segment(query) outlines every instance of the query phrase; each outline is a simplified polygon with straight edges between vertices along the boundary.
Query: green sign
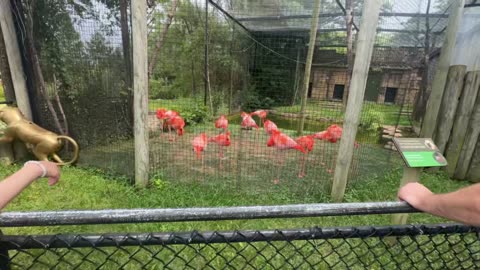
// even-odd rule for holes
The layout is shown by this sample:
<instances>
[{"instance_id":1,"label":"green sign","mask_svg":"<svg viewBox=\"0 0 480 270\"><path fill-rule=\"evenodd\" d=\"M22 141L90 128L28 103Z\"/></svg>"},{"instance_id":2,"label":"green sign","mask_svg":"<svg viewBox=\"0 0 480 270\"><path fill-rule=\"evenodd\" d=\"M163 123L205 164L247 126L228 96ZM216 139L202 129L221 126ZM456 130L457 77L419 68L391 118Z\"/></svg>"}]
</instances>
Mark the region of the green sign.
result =
<instances>
[{"instance_id":1,"label":"green sign","mask_svg":"<svg viewBox=\"0 0 480 270\"><path fill-rule=\"evenodd\" d=\"M431 139L427 138L394 138L393 141L396 147L401 154L405 162L408 167L435 167L446 166L447 162L441 153L438 148Z\"/></svg>"}]
</instances>

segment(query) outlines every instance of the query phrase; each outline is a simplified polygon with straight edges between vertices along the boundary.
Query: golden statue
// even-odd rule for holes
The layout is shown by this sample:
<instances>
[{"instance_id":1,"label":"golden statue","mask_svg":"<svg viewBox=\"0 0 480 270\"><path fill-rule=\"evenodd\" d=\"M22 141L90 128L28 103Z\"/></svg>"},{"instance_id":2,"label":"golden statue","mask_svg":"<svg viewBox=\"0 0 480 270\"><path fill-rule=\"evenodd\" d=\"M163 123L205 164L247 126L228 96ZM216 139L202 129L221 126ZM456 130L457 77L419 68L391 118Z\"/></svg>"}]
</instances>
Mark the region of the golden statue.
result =
<instances>
[{"instance_id":1,"label":"golden statue","mask_svg":"<svg viewBox=\"0 0 480 270\"><path fill-rule=\"evenodd\" d=\"M48 160L49 155L60 165L65 165L74 163L78 159L79 147L75 140L68 136L58 135L43 128L24 118L23 115L17 107L5 107L0 109L0 120L4 122L7 126L4 131L3 137L0 137L0 143L11 143L16 139L22 141L31 152L36 156L38 160ZM57 155L57 152L62 149L63 145L62 139L71 142L74 147L74 156L71 161L65 162Z\"/></svg>"}]
</instances>

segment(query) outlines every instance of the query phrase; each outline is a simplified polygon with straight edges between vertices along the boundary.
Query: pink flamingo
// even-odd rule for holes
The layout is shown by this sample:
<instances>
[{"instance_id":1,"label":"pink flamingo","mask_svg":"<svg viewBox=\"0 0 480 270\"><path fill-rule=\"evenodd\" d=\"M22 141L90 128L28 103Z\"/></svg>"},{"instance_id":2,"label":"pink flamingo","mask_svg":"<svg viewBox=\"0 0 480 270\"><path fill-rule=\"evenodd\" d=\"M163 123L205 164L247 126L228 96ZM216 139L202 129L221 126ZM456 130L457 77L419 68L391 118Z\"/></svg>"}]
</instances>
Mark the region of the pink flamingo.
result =
<instances>
[{"instance_id":1,"label":"pink flamingo","mask_svg":"<svg viewBox=\"0 0 480 270\"><path fill-rule=\"evenodd\" d=\"M215 126L218 130L218 128L222 128L224 131L225 133L228 127L228 121L223 114L222 116L221 114L220 118L218 118L215 122Z\"/></svg>"},{"instance_id":2,"label":"pink flamingo","mask_svg":"<svg viewBox=\"0 0 480 270\"><path fill-rule=\"evenodd\" d=\"M303 178L305 176L305 172L306 160L308 160L308 155L313 149L315 143L314 139L312 135L305 135L307 136L302 136L296 139L296 141L302 148L306 150L304 155L301 156L300 160L300 170L298 176L299 178Z\"/></svg>"},{"instance_id":3,"label":"pink flamingo","mask_svg":"<svg viewBox=\"0 0 480 270\"><path fill-rule=\"evenodd\" d=\"M241 127L245 129L250 129L254 127L255 128L258 130L259 127L250 115L244 112L242 112L241 115L242 118Z\"/></svg>"},{"instance_id":4,"label":"pink flamingo","mask_svg":"<svg viewBox=\"0 0 480 270\"><path fill-rule=\"evenodd\" d=\"M280 158L279 167L277 170L277 178L272 181L276 184L278 184L280 180L280 174L281 168L283 168L285 156L285 154L284 150L291 149L295 149L302 152L302 153L306 153L302 146L300 145L294 140L285 134L284 134L277 130L274 130L271 136L267 142L267 146L270 147L275 147L275 148L283 153L282 157Z\"/></svg>"},{"instance_id":5,"label":"pink flamingo","mask_svg":"<svg viewBox=\"0 0 480 270\"><path fill-rule=\"evenodd\" d=\"M224 156L223 153L223 147L227 147L230 146L231 143L230 138L230 131L229 131L225 133L227 134L220 134L215 136L208 139L208 142L212 142L217 144L219 147L219 160L220 158L219 165L220 169L222 169L222 160Z\"/></svg>"},{"instance_id":6,"label":"pink flamingo","mask_svg":"<svg viewBox=\"0 0 480 270\"><path fill-rule=\"evenodd\" d=\"M271 135L274 130L277 130L278 132L278 128L277 126L274 122L270 120L266 120L264 123L264 128L265 132L269 135Z\"/></svg>"},{"instance_id":7,"label":"pink flamingo","mask_svg":"<svg viewBox=\"0 0 480 270\"><path fill-rule=\"evenodd\" d=\"M251 116L255 115L259 117L261 121L260 122L260 127L265 120L268 113L266 110L258 110L256 111L255 111L251 113L250 112L250 116Z\"/></svg>"},{"instance_id":8,"label":"pink flamingo","mask_svg":"<svg viewBox=\"0 0 480 270\"><path fill-rule=\"evenodd\" d=\"M202 165L202 171L204 171L204 157L202 154L202 153L206 148L208 143L208 139L206 134L205 133L201 133L201 134L195 137L194 138L192 141L193 150L196 154L197 159L201 159Z\"/></svg>"},{"instance_id":9,"label":"pink flamingo","mask_svg":"<svg viewBox=\"0 0 480 270\"><path fill-rule=\"evenodd\" d=\"M178 116L176 116L167 120L167 124L169 131L169 137L171 133L171 129L177 130L176 131L178 136L182 136L184 132L185 122L182 117ZM171 141L176 139L169 138L170 142Z\"/></svg>"}]
</instances>

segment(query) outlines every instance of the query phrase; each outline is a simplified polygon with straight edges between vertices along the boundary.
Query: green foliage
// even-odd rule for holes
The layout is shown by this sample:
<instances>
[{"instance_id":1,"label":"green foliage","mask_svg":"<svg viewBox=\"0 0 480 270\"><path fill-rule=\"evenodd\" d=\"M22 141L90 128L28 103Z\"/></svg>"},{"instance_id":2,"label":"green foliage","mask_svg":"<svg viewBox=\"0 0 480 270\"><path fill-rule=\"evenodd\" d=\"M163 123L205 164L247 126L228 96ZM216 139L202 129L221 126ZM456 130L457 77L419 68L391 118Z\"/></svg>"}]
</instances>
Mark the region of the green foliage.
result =
<instances>
[{"instance_id":1,"label":"green foliage","mask_svg":"<svg viewBox=\"0 0 480 270\"><path fill-rule=\"evenodd\" d=\"M246 111L253 111L259 109L270 109L274 106L275 102L274 100L269 97L262 97L259 93L255 91L255 87L252 87L248 92L242 95L242 109Z\"/></svg>"},{"instance_id":2,"label":"green foliage","mask_svg":"<svg viewBox=\"0 0 480 270\"><path fill-rule=\"evenodd\" d=\"M149 98L152 99L175 99L179 97L179 92L174 90L172 85L168 85L164 80L159 80L151 79L149 83Z\"/></svg>"},{"instance_id":3,"label":"green foliage","mask_svg":"<svg viewBox=\"0 0 480 270\"><path fill-rule=\"evenodd\" d=\"M208 119L208 107L203 105L203 103L197 100L190 98L180 98L178 99L165 99L151 100L149 106L149 111L155 111L159 108L164 108L174 110L180 113L180 114L184 119L187 125L193 125L201 123Z\"/></svg>"}]
</instances>

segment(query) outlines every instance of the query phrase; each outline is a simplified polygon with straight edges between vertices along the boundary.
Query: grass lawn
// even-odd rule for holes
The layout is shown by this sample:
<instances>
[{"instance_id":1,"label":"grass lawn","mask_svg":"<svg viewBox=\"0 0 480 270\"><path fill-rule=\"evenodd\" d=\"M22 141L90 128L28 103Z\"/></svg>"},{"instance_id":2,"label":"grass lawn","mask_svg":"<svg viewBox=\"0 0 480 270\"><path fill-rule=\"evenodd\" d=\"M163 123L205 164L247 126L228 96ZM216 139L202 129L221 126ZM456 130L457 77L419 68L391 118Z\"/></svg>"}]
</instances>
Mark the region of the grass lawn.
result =
<instances>
[{"instance_id":1,"label":"grass lawn","mask_svg":"<svg viewBox=\"0 0 480 270\"><path fill-rule=\"evenodd\" d=\"M450 255L458 257L457 261L470 262L467 252L461 245L449 246L440 235L434 243L427 235L412 239L420 242L404 242L388 249L390 253L385 252L386 246L379 245L379 239L341 239L282 242L236 243L205 245L201 244L130 247L78 248L74 251L67 249L40 249L9 253L19 268L51 266L68 269L76 267L80 269L93 269L101 265L101 269L118 269L120 265L126 265L125 269L136 269L148 263L148 269L161 269L167 265L173 269L187 267L195 269L207 267L218 269L229 265L235 268L249 265L254 268L262 267L283 268L286 263L297 266L315 262L318 269L329 269L331 265L340 261L360 269L359 261L393 266L396 262L406 260L414 254L418 263L429 265L430 260L436 260L434 264L440 264L436 254L428 251L434 249L442 252L442 259L452 261ZM109 178L96 171L67 167L62 170L62 178L58 185L51 187L43 180L34 183L7 207L4 211L21 211L87 209L138 208L161 208L289 204L297 201L297 195L291 193L287 186L280 185L273 187L272 192L258 193L239 192L228 185L220 185L213 189L209 185L166 181L157 178L149 189L138 190L128 185L121 179ZM386 225L390 223L391 215L371 215L367 216L250 220L226 221L92 225L9 228L1 229L5 235L24 234L47 234L80 233L89 234L112 233L207 231L293 229L314 227L345 226ZM394 201L400 177L399 170L379 177L372 178L350 186L345 195L345 202ZM422 175L422 182L436 192L449 192L468 184L449 180L444 173ZM425 214L412 214L408 221L412 223L439 223L445 220ZM303 202L310 203L329 202L328 195L312 196L306 194ZM14 172L18 167L1 167L1 178ZM460 252L455 251L445 252L457 248L463 248ZM455 242L472 240L459 239ZM404 241L413 241L406 237ZM450 236L449 241L454 241Z\"/></svg>"},{"instance_id":2,"label":"grass lawn","mask_svg":"<svg viewBox=\"0 0 480 270\"><path fill-rule=\"evenodd\" d=\"M380 122L380 124L389 125L395 125L401 108L399 105L390 105L371 103L365 102L362 109L361 121L364 122L371 120ZM338 102L329 102L323 101L319 102L315 101L311 101L307 103L306 109L307 117L318 118L325 118L334 121L344 119L343 105ZM293 106L287 106L275 107L274 110L285 113L295 113L300 111L301 107L300 105L295 105ZM406 115L402 115L399 121L399 125L410 126L410 121Z\"/></svg>"},{"instance_id":3,"label":"grass lawn","mask_svg":"<svg viewBox=\"0 0 480 270\"><path fill-rule=\"evenodd\" d=\"M137 190L120 179L109 178L96 171L69 167L65 167L62 171L62 178L58 185L49 188L45 180L34 183L29 187L4 210L7 211L21 211L87 209L136 208L161 208L222 206L263 205L288 204L297 202L297 195L291 193L287 186L280 185L274 186L272 192L256 193L243 192L232 188L228 185L220 185L214 189L203 183L188 183L165 181L158 178L150 188L143 190ZM26 233L35 234L53 234L67 232L89 233L102 232L149 232L172 231L207 230L261 229L284 228L303 228L313 226L332 226L375 225L390 224L390 215L281 219L204 222L166 223L103 225L58 226L23 228L6 228L2 230L6 234ZM362 181L350 186L345 195L345 202L394 201L401 174L399 170L392 173ZM455 190L469 184L466 182L460 182L449 180L445 173L431 174L424 173L421 181L435 192L446 192ZM443 222L443 219L424 214L412 214L410 221L414 223L424 223ZM303 203L315 203L330 202L327 194L310 196L306 194ZM17 170L18 166L1 167L1 178Z\"/></svg>"}]
</instances>

